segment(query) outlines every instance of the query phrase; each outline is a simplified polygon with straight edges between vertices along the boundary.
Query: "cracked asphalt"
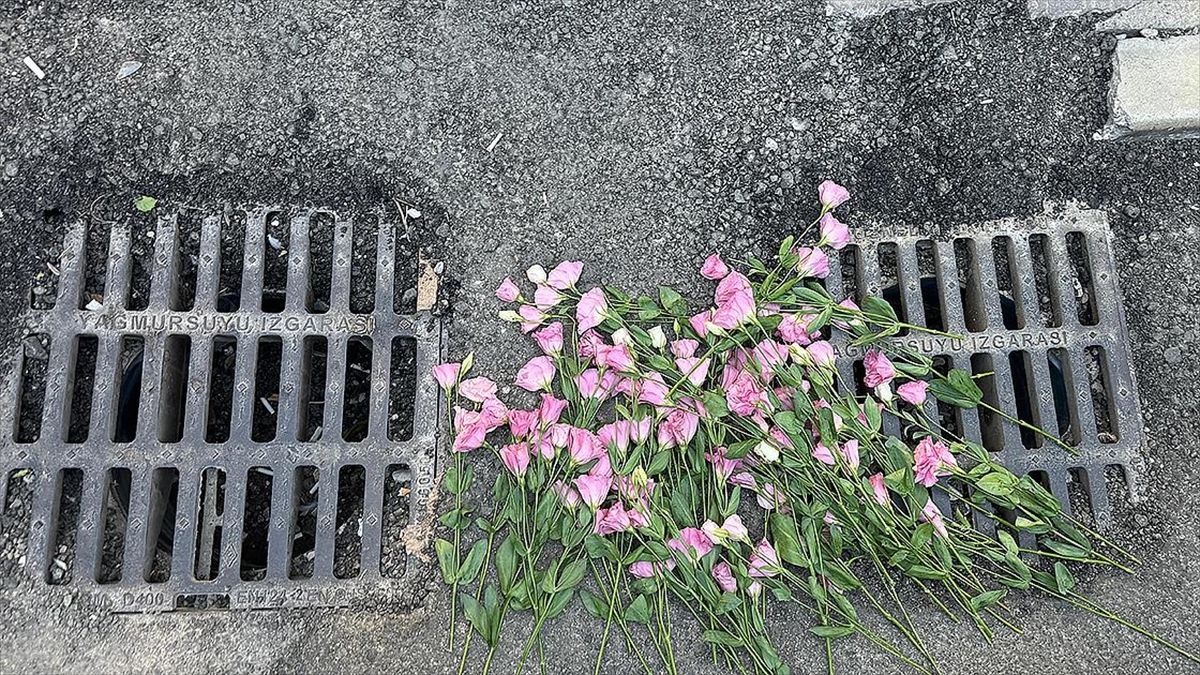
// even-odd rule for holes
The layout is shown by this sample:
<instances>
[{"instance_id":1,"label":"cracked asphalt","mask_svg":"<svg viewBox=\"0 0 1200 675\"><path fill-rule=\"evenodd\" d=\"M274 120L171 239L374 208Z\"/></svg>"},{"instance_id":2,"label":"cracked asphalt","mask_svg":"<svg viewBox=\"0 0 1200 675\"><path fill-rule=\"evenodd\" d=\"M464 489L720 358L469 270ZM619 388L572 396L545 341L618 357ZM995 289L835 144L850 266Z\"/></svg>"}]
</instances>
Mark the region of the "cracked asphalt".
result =
<instances>
[{"instance_id":1,"label":"cracked asphalt","mask_svg":"<svg viewBox=\"0 0 1200 675\"><path fill-rule=\"evenodd\" d=\"M813 214L815 184L832 177L854 194L847 218L906 224L959 224L1042 213L1046 204L1073 202L1106 212L1112 224L1147 437L1144 466L1133 502L1119 504L1113 537L1145 562L1134 577L1105 572L1084 581L1092 596L1139 624L1200 651L1200 490L1200 250L1200 141L1095 142L1091 135L1104 124L1114 38L1091 29L1096 17L1030 20L1025 1L965 0L867 18L829 16L822 1L505 2L298 0L219 2L15 0L0 8L0 336L13 344L29 286L58 251L64 224L79 219L130 220L137 195L154 195L164 210L243 204L294 204L363 209L402 200L424 212L418 237L426 257L445 262L442 301L453 357L474 349L481 368L494 375L513 373L532 348L498 320L492 290L502 277L567 257L585 262L585 278L643 292L664 281L698 295L700 263L713 250L730 258L767 252ZM448 595L431 581L423 608L112 615L82 592L47 587L24 576L0 545L0 672L455 672L458 658L443 647ZM1015 603L1026 634L999 633L992 645L922 605L917 618L945 672L1188 672L1197 668L1127 630L1054 603L1022 598ZM597 625L577 608L545 630L552 672L591 672ZM776 642L795 673L822 670L824 656L799 617L779 616ZM841 644L837 665L843 672L902 672L889 658L854 640ZM680 642L682 672L719 672L701 645ZM522 625L516 620L495 665L498 673L513 669ZM636 665L618 643L603 671L623 674ZM41 81L21 62L28 55L46 72ZM117 79L128 60L144 64L134 74ZM690 627L681 614L674 633L682 639ZM466 670L477 672L483 660L474 652Z\"/></svg>"}]
</instances>

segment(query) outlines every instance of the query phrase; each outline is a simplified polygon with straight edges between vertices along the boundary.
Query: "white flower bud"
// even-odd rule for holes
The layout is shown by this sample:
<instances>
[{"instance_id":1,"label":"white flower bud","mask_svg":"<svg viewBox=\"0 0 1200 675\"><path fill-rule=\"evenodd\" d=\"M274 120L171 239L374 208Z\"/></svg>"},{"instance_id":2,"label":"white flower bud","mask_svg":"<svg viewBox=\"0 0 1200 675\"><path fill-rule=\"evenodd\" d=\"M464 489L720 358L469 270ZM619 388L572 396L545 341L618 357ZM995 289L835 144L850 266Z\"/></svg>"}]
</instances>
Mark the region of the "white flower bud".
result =
<instances>
[{"instance_id":1,"label":"white flower bud","mask_svg":"<svg viewBox=\"0 0 1200 675\"><path fill-rule=\"evenodd\" d=\"M528 280L536 284L545 284L548 279L547 273L541 265L533 265L525 272Z\"/></svg>"},{"instance_id":2,"label":"white flower bud","mask_svg":"<svg viewBox=\"0 0 1200 675\"><path fill-rule=\"evenodd\" d=\"M648 331L651 338L652 344L654 347L660 349L666 346L667 342L666 336L661 326L656 326Z\"/></svg>"}]
</instances>

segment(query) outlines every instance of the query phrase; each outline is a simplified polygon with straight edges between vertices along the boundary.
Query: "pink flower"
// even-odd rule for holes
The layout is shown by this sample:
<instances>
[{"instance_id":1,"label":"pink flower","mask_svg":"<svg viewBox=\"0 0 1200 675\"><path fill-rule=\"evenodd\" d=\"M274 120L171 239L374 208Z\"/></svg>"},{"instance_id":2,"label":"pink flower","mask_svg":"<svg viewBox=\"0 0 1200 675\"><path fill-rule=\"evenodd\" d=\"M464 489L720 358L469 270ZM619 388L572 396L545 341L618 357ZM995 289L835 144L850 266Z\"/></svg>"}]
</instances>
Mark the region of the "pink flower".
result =
<instances>
[{"instance_id":1,"label":"pink flower","mask_svg":"<svg viewBox=\"0 0 1200 675\"><path fill-rule=\"evenodd\" d=\"M944 540L948 539L948 532L943 520L942 514L936 505L930 499L922 510L918 517L922 522L928 522L932 524L936 534L938 536Z\"/></svg>"},{"instance_id":2,"label":"pink flower","mask_svg":"<svg viewBox=\"0 0 1200 675\"><path fill-rule=\"evenodd\" d=\"M799 276L804 277L826 278L829 273L829 260L827 255L819 249L806 247L801 247L794 250L798 258L796 270Z\"/></svg>"},{"instance_id":3,"label":"pink flower","mask_svg":"<svg viewBox=\"0 0 1200 675\"><path fill-rule=\"evenodd\" d=\"M547 393L541 395L542 402L539 408L539 422L541 426L546 427L557 423L563 411L568 405L568 401L563 399L558 399Z\"/></svg>"},{"instance_id":4,"label":"pink flower","mask_svg":"<svg viewBox=\"0 0 1200 675\"><path fill-rule=\"evenodd\" d=\"M890 500L888 489L885 483L883 473L876 473L868 478L872 488L874 497L878 504L883 505L887 505Z\"/></svg>"},{"instance_id":5,"label":"pink flower","mask_svg":"<svg viewBox=\"0 0 1200 675\"><path fill-rule=\"evenodd\" d=\"M508 416L510 431L514 438L520 439L527 436L537 423L538 419L538 411L510 410Z\"/></svg>"},{"instance_id":6,"label":"pink flower","mask_svg":"<svg viewBox=\"0 0 1200 675\"><path fill-rule=\"evenodd\" d=\"M702 530L714 544L724 544L729 538L738 541L749 541L748 531L737 514L731 514L720 527L714 522L708 519L702 526Z\"/></svg>"},{"instance_id":7,"label":"pink flower","mask_svg":"<svg viewBox=\"0 0 1200 675\"><path fill-rule=\"evenodd\" d=\"M599 446L599 442L595 435L589 430L581 428L572 428L568 434L567 447L574 464L584 464L595 459L604 453L604 449Z\"/></svg>"},{"instance_id":8,"label":"pink flower","mask_svg":"<svg viewBox=\"0 0 1200 675\"><path fill-rule=\"evenodd\" d=\"M702 361L698 358L692 357L690 358L676 358L676 364L681 373L684 374L690 383L697 388L702 387L704 382L707 377L710 364L710 359L705 359Z\"/></svg>"},{"instance_id":9,"label":"pink flower","mask_svg":"<svg viewBox=\"0 0 1200 675\"><path fill-rule=\"evenodd\" d=\"M698 341L687 339L680 339L671 342L671 350L675 357L680 358L689 358L693 357L699 345Z\"/></svg>"},{"instance_id":10,"label":"pink flower","mask_svg":"<svg viewBox=\"0 0 1200 675\"><path fill-rule=\"evenodd\" d=\"M549 433L552 445L558 448L565 448L569 439L569 434L573 427L567 424L561 424L557 423L550 426Z\"/></svg>"},{"instance_id":11,"label":"pink flower","mask_svg":"<svg viewBox=\"0 0 1200 675\"><path fill-rule=\"evenodd\" d=\"M826 213L820 219L820 225L821 241L819 245L829 245L835 250L842 250L851 240L850 232L847 226L839 221L830 213Z\"/></svg>"},{"instance_id":12,"label":"pink flower","mask_svg":"<svg viewBox=\"0 0 1200 675\"><path fill-rule=\"evenodd\" d=\"M675 560L668 560L661 562L637 561L629 565L628 570L631 575L638 578L651 578L661 576L664 570L669 571L675 567Z\"/></svg>"},{"instance_id":13,"label":"pink flower","mask_svg":"<svg viewBox=\"0 0 1200 675\"><path fill-rule=\"evenodd\" d=\"M747 416L754 412L762 398L763 391L753 376L743 370L726 390L725 395L729 409L738 415Z\"/></svg>"},{"instance_id":14,"label":"pink flower","mask_svg":"<svg viewBox=\"0 0 1200 675\"><path fill-rule=\"evenodd\" d=\"M808 326L815 317L811 315L798 313L786 315L779 325L778 329L780 336L785 342L797 344L802 346L810 344L813 336Z\"/></svg>"},{"instance_id":15,"label":"pink flower","mask_svg":"<svg viewBox=\"0 0 1200 675\"><path fill-rule=\"evenodd\" d=\"M480 418L481 422L489 432L497 428L502 425L507 421L509 412L506 406L498 399L493 396L485 399L482 403L480 413Z\"/></svg>"},{"instance_id":16,"label":"pink flower","mask_svg":"<svg viewBox=\"0 0 1200 675\"><path fill-rule=\"evenodd\" d=\"M807 352L813 363L818 366L827 366L833 364L836 356L832 344L827 341L821 340L808 345Z\"/></svg>"},{"instance_id":17,"label":"pink flower","mask_svg":"<svg viewBox=\"0 0 1200 675\"><path fill-rule=\"evenodd\" d=\"M713 549L713 543L702 530L690 527L681 529L679 537L672 539L667 542L668 547L680 552L692 562L695 563Z\"/></svg>"},{"instance_id":18,"label":"pink flower","mask_svg":"<svg viewBox=\"0 0 1200 675\"><path fill-rule=\"evenodd\" d=\"M852 473L856 473L860 463L859 448L859 442L855 439L850 439L839 448L841 455Z\"/></svg>"},{"instance_id":19,"label":"pink flower","mask_svg":"<svg viewBox=\"0 0 1200 675\"><path fill-rule=\"evenodd\" d=\"M598 326L603 322L607 309L606 298L602 289L597 287L586 292L579 300L576 311L577 329L581 333Z\"/></svg>"},{"instance_id":20,"label":"pink flower","mask_svg":"<svg viewBox=\"0 0 1200 675\"><path fill-rule=\"evenodd\" d=\"M850 196L848 191L843 187L831 181L827 180L821 183L818 187L818 194L819 200L825 210L830 210L849 200Z\"/></svg>"},{"instance_id":21,"label":"pink flower","mask_svg":"<svg viewBox=\"0 0 1200 675\"><path fill-rule=\"evenodd\" d=\"M549 356L557 356L561 353L563 346L563 325L559 322L554 322L547 325L543 328L533 333L533 336L544 353Z\"/></svg>"},{"instance_id":22,"label":"pink flower","mask_svg":"<svg viewBox=\"0 0 1200 675\"><path fill-rule=\"evenodd\" d=\"M728 331L735 329L754 318L755 314L755 307L752 293L748 291L739 291L733 295L725 302L717 307L710 322L712 326Z\"/></svg>"},{"instance_id":23,"label":"pink flower","mask_svg":"<svg viewBox=\"0 0 1200 675\"><path fill-rule=\"evenodd\" d=\"M534 302L537 308L544 311L557 305L564 298L559 292L550 286L539 285L535 291Z\"/></svg>"},{"instance_id":24,"label":"pink flower","mask_svg":"<svg viewBox=\"0 0 1200 675\"><path fill-rule=\"evenodd\" d=\"M606 451L600 446L600 451L596 460L592 467L588 472L588 475L600 477L612 477L613 473L609 457Z\"/></svg>"},{"instance_id":25,"label":"pink flower","mask_svg":"<svg viewBox=\"0 0 1200 675\"><path fill-rule=\"evenodd\" d=\"M701 268L700 273L704 278L712 280L718 280L728 275L730 271L719 255L713 254L706 259Z\"/></svg>"},{"instance_id":26,"label":"pink flower","mask_svg":"<svg viewBox=\"0 0 1200 675\"><path fill-rule=\"evenodd\" d=\"M699 337L704 338L707 336L707 326L708 322L712 317L712 311L705 311L693 316L689 318L689 324Z\"/></svg>"},{"instance_id":27,"label":"pink flower","mask_svg":"<svg viewBox=\"0 0 1200 675\"><path fill-rule=\"evenodd\" d=\"M728 563L724 561L720 561L713 566L711 573L714 580L722 591L726 593L732 593L737 591L737 582Z\"/></svg>"},{"instance_id":28,"label":"pink flower","mask_svg":"<svg viewBox=\"0 0 1200 675\"><path fill-rule=\"evenodd\" d=\"M732 272L719 282L715 290L714 297L714 304L719 306L727 303L736 295L740 293L748 294L752 297L752 286L748 278L739 272Z\"/></svg>"},{"instance_id":29,"label":"pink flower","mask_svg":"<svg viewBox=\"0 0 1200 675\"><path fill-rule=\"evenodd\" d=\"M759 489L756 495L756 501L760 507L766 510L779 509L783 512L786 512L782 507L787 500L785 495L777 490L773 484L769 483L765 483Z\"/></svg>"},{"instance_id":30,"label":"pink flower","mask_svg":"<svg viewBox=\"0 0 1200 675\"><path fill-rule=\"evenodd\" d=\"M829 448L822 443L817 443L812 452L812 457L823 463L831 466L835 465L836 461Z\"/></svg>"},{"instance_id":31,"label":"pink flower","mask_svg":"<svg viewBox=\"0 0 1200 675\"><path fill-rule=\"evenodd\" d=\"M886 355L876 349L870 349L864 357L863 364L865 370L864 383L868 388L874 388L891 381L896 376L896 370Z\"/></svg>"},{"instance_id":32,"label":"pink flower","mask_svg":"<svg viewBox=\"0 0 1200 675\"><path fill-rule=\"evenodd\" d=\"M774 374L774 369L778 366L785 364L788 354L788 348L770 339L765 339L753 348L752 354L757 362L764 381L768 381Z\"/></svg>"},{"instance_id":33,"label":"pink flower","mask_svg":"<svg viewBox=\"0 0 1200 675\"><path fill-rule=\"evenodd\" d=\"M490 398L494 398L497 391L497 386L493 381L485 377L476 377L461 382L459 386L459 392L463 397L476 402L482 402Z\"/></svg>"},{"instance_id":34,"label":"pink flower","mask_svg":"<svg viewBox=\"0 0 1200 675\"><path fill-rule=\"evenodd\" d=\"M735 459L730 459L726 457L728 450L725 446L720 446L713 449L713 451L705 454L705 459L713 465L714 472L721 482L725 482L741 465L741 460Z\"/></svg>"},{"instance_id":35,"label":"pink flower","mask_svg":"<svg viewBox=\"0 0 1200 675\"><path fill-rule=\"evenodd\" d=\"M612 484L612 477L584 475L576 478L574 484L582 501L594 510L606 499Z\"/></svg>"},{"instance_id":36,"label":"pink flower","mask_svg":"<svg viewBox=\"0 0 1200 675\"><path fill-rule=\"evenodd\" d=\"M630 438L632 442L639 445L644 443L649 439L651 430L652 422L651 418L647 417L638 420L631 421L630 432Z\"/></svg>"},{"instance_id":37,"label":"pink flower","mask_svg":"<svg viewBox=\"0 0 1200 675\"><path fill-rule=\"evenodd\" d=\"M596 509L596 520L593 534L602 535L627 531L633 527L629 512L625 510L624 505L618 501L606 509Z\"/></svg>"},{"instance_id":38,"label":"pink flower","mask_svg":"<svg viewBox=\"0 0 1200 675\"><path fill-rule=\"evenodd\" d=\"M580 396L586 399L603 399L604 393L599 389L600 377L599 372L595 369L588 369L573 378L574 383L578 391Z\"/></svg>"},{"instance_id":39,"label":"pink flower","mask_svg":"<svg viewBox=\"0 0 1200 675\"><path fill-rule=\"evenodd\" d=\"M633 370L634 361L632 353L627 345L616 345L610 346L598 342L595 346L595 361L597 366L612 369L621 372Z\"/></svg>"},{"instance_id":40,"label":"pink flower","mask_svg":"<svg viewBox=\"0 0 1200 675\"><path fill-rule=\"evenodd\" d=\"M925 380L915 380L900 385L897 389L897 393L901 399L913 405L918 406L923 404L926 401L928 384Z\"/></svg>"},{"instance_id":41,"label":"pink flower","mask_svg":"<svg viewBox=\"0 0 1200 675\"><path fill-rule=\"evenodd\" d=\"M526 390L533 392L541 390L549 390L552 381L556 373L556 369L549 357L541 356L532 359L519 370L516 379L516 384Z\"/></svg>"},{"instance_id":42,"label":"pink flower","mask_svg":"<svg viewBox=\"0 0 1200 675\"><path fill-rule=\"evenodd\" d=\"M551 486L551 490L560 498L565 506L570 509L574 509L581 501L581 495L573 488L559 479Z\"/></svg>"},{"instance_id":43,"label":"pink flower","mask_svg":"<svg viewBox=\"0 0 1200 675\"><path fill-rule=\"evenodd\" d=\"M521 328L522 332L527 334L537 328L544 320L546 315L536 307L531 305L521 305L518 310L518 313L521 318Z\"/></svg>"},{"instance_id":44,"label":"pink flower","mask_svg":"<svg viewBox=\"0 0 1200 675\"><path fill-rule=\"evenodd\" d=\"M506 468L517 477L524 477L530 461L530 455L527 443L516 443L501 447L500 454L503 463Z\"/></svg>"},{"instance_id":45,"label":"pink flower","mask_svg":"<svg viewBox=\"0 0 1200 675\"><path fill-rule=\"evenodd\" d=\"M497 288L494 292L497 298L505 302L515 302L520 296L520 289L510 278L506 277Z\"/></svg>"},{"instance_id":46,"label":"pink flower","mask_svg":"<svg viewBox=\"0 0 1200 675\"><path fill-rule=\"evenodd\" d=\"M754 478L749 472L743 471L739 471L729 476L729 483L752 490L757 490L758 488L757 484Z\"/></svg>"},{"instance_id":47,"label":"pink flower","mask_svg":"<svg viewBox=\"0 0 1200 675\"><path fill-rule=\"evenodd\" d=\"M547 282L549 286L561 290L574 287L581 275L582 269L582 263L577 261L562 261L554 269L549 272Z\"/></svg>"},{"instance_id":48,"label":"pink flower","mask_svg":"<svg viewBox=\"0 0 1200 675\"><path fill-rule=\"evenodd\" d=\"M697 433L699 422L699 417L690 411L679 409L673 409L658 427L658 439L660 446L666 447L683 446L687 445Z\"/></svg>"},{"instance_id":49,"label":"pink flower","mask_svg":"<svg viewBox=\"0 0 1200 675\"><path fill-rule=\"evenodd\" d=\"M637 401L648 403L652 405L666 405L669 389L665 384L659 373L649 373L640 381L641 387L640 392L637 397Z\"/></svg>"},{"instance_id":50,"label":"pink flower","mask_svg":"<svg viewBox=\"0 0 1200 675\"><path fill-rule=\"evenodd\" d=\"M914 452L914 472L917 482L927 487L933 486L937 481L939 476L945 476L951 473L943 467L953 467L957 466L954 456L945 445L928 436L920 440Z\"/></svg>"},{"instance_id":51,"label":"pink flower","mask_svg":"<svg viewBox=\"0 0 1200 675\"><path fill-rule=\"evenodd\" d=\"M767 540L763 539L755 548L749 559L749 576L761 578L776 576L781 569L776 551Z\"/></svg>"},{"instance_id":52,"label":"pink flower","mask_svg":"<svg viewBox=\"0 0 1200 675\"><path fill-rule=\"evenodd\" d=\"M448 392L453 388L457 381L461 367L460 363L445 363L433 367L432 372L435 379L439 384L442 389Z\"/></svg>"},{"instance_id":53,"label":"pink flower","mask_svg":"<svg viewBox=\"0 0 1200 675\"><path fill-rule=\"evenodd\" d=\"M595 355L596 346L604 344L603 339L600 335L593 330L584 331L580 336L578 349L580 358L587 359L593 358Z\"/></svg>"},{"instance_id":54,"label":"pink flower","mask_svg":"<svg viewBox=\"0 0 1200 675\"><path fill-rule=\"evenodd\" d=\"M452 445L452 452L466 452L476 449L482 445L488 430L486 422L479 412L467 410L456 406L454 415L453 426L456 434Z\"/></svg>"},{"instance_id":55,"label":"pink flower","mask_svg":"<svg viewBox=\"0 0 1200 675\"><path fill-rule=\"evenodd\" d=\"M597 437L603 447L612 449L620 455L624 455L628 448L629 443L630 425L629 421L620 421L604 425L597 431Z\"/></svg>"}]
</instances>

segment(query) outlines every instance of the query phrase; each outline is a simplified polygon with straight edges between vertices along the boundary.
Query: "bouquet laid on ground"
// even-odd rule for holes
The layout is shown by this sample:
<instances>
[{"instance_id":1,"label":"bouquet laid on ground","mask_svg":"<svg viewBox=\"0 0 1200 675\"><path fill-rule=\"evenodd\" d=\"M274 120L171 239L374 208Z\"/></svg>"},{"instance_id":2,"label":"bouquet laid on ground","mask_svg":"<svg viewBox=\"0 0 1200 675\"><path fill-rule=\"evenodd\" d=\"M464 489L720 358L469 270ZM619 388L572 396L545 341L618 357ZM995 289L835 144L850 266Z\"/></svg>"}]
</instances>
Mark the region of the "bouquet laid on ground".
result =
<instances>
[{"instance_id":1,"label":"bouquet laid on ground","mask_svg":"<svg viewBox=\"0 0 1200 675\"><path fill-rule=\"evenodd\" d=\"M960 370L938 373L929 358L886 340L901 330L928 330L900 322L888 303L875 297L858 304L831 296L819 281L828 274L828 250L847 246L851 233L832 213L850 195L828 180L819 187L820 209L811 246L784 240L773 263L749 259L744 272L731 270L716 254L705 261L700 274L716 283L713 306L693 312L678 292L663 286L656 297L633 297L609 285L580 289L580 262L527 270L532 294L506 278L495 293L518 308L500 313L534 338L543 353L522 366L514 382L541 397L534 410L511 409L497 397L497 384L485 377L469 377L473 358L433 369L451 409L454 463L443 478L454 507L441 518L454 537L435 542L441 571L469 624L461 664L476 632L486 644L489 666L508 612L532 612L518 671L541 649L541 628L576 599L599 620L597 670L610 640L623 639L646 672L677 672L667 597L692 614L713 657L742 672L788 673L766 631L767 602L797 603L807 615L834 669L834 641L856 634L922 673L938 669L901 599L900 584L910 585L946 614L970 622L988 639L997 625L1017 629L1004 601L1010 589L1033 589L1128 626L1191 658L1195 657L1123 620L1076 592L1067 561L1121 567L1137 561L1062 511L1059 502L1033 479L1013 475L978 445L949 434L925 408L926 397L963 408L987 406L973 377ZM867 348L861 383L840 381L834 366L833 331ZM501 462L488 510L464 502L482 453ZM981 514L996 525L993 537L974 528L964 513ZM953 499L954 511L941 511L933 497L939 490ZM861 612L873 612L885 621L859 621Z\"/></svg>"}]
</instances>

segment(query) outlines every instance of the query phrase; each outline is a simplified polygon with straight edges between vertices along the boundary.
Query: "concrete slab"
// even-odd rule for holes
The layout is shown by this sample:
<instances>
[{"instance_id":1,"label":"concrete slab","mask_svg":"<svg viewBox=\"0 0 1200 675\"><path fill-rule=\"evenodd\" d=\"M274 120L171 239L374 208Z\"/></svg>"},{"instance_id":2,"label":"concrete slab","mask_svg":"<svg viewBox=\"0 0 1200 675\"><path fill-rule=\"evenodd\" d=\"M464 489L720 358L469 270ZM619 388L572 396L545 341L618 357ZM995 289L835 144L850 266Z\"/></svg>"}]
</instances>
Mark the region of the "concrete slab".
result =
<instances>
[{"instance_id":1,"label":"concrete slab","mask_svg":"<svg viewBox=\"0 0 1200 675\"><path fill-rule=\"evenodd\" d=\"M1029 0L1028 4L1030 16L1034 18L1061 18L1103 12L1112 12L1128 8L1138 4L1138 0Z\"/></svg>"},{"instance_id":2,"label":"concrete slab","mask_svg":"<svg viewBox=\"0 0 1200 675\"><path fill-rule=\"evenodd\" d=\"M1147 0L1105 19L1096 25L1096 30L1108 32L1123 32L1136 33L1145 29L1162 30L1185 30L1200 27L1200 2L1193 0Z\"/></svg>"},{"instance_id":3,"label":"concrete slab","mask_svg":"<svg viewBox=\"0 0 1200 675\"><path fill-rule=\"evenodd\" d=\"M1138 38L1119 41L1116 48L1110 95L1110 118L1108 124L1096 134L1096 140L1106 140L1134 135L1153 135L1183 138L1200 138L1200 36L1193 35L1160 40Z\"/></svg>"},{"instance_id":4,"label":"concrete slab","mask_svg":"<svg viewBox=\"0 0 1200 675\"><path fill-rule=\"evenodd\" d=\"M914 9L932 5L950 3L958 0L826 0L827 14L847 14L857 17L877 16L898 9Z\"/></svg>"}]
</instances>

